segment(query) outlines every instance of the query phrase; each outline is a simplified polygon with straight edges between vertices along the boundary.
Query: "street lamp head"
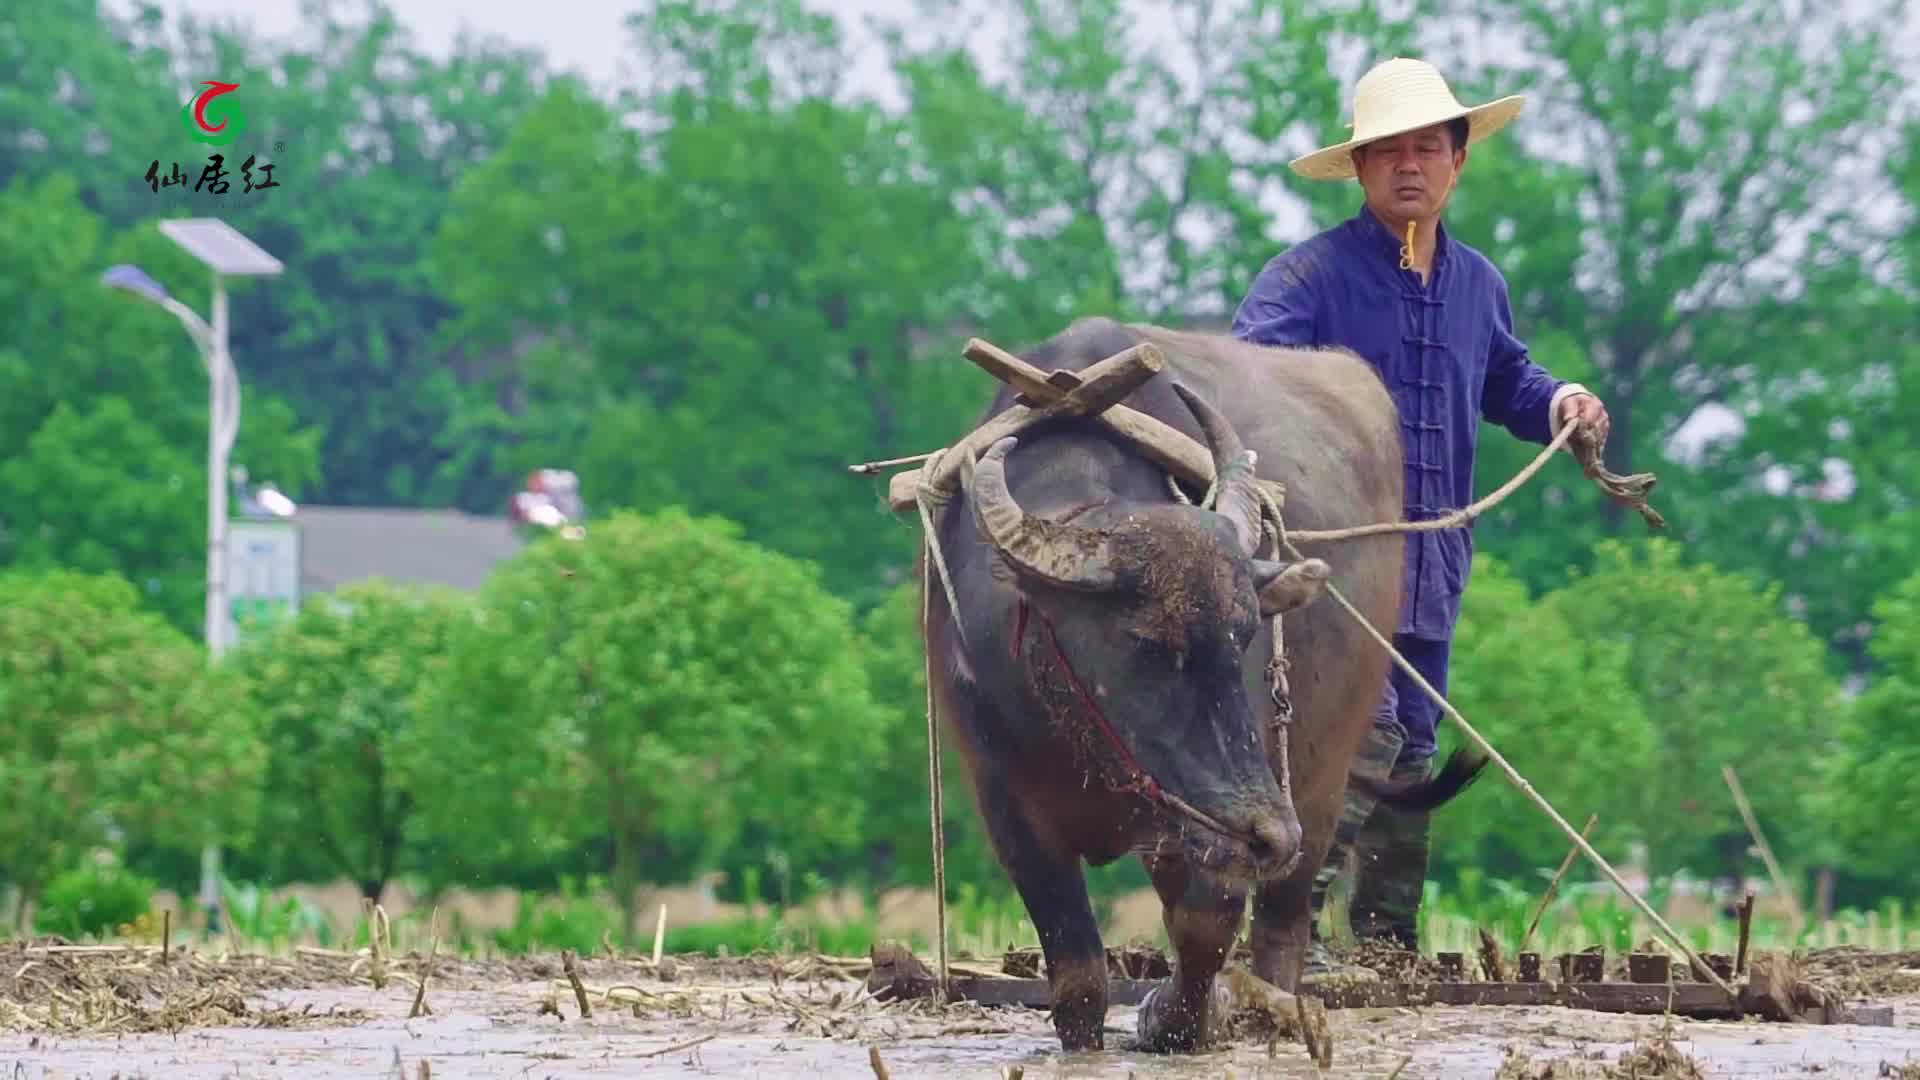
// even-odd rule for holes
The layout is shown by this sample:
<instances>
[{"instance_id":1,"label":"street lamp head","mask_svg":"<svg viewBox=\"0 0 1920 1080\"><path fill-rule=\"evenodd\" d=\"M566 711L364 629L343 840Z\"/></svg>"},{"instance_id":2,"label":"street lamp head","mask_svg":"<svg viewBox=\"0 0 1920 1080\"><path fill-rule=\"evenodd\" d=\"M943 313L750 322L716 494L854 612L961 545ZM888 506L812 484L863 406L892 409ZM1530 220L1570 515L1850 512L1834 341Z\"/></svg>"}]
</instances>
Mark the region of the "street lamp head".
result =
<instances>
[{"instance_id":1,"label":"street lamp head","mask_svg":"<svg viewBox=\"0 0 1920 1080\"><path fill-rule=\"evenodd\" d=\"M263 511L277 518L292 518L297 510L296 504L288 497L271 485L263 485L255 494L255 498Z\"/></svg>"},{"instance_id":2,"label":"street lamp head","mask_svg":"<svg viewBox=\"0 0 1920 1080\"><path fill-rule=\"evenodd\" d=\"M162 285L138 267L131 264L120 264L110 268L103 273L101 280L103 285L127 290L155 302L163 302L169 298L167 291Z\"/></svg>"}]
</instances>

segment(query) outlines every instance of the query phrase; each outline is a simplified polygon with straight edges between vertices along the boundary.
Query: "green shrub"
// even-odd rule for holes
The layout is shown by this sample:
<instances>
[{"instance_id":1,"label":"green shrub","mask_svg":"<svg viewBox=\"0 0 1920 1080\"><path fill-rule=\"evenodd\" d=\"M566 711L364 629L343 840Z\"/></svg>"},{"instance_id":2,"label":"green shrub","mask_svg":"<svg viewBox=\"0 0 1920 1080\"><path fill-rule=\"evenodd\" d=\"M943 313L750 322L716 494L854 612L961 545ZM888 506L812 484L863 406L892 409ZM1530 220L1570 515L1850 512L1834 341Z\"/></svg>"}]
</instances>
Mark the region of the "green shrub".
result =
<instances>
[{"instance_id":1,"label":"green shrub","mask_svg":"<svg viewBox=\"0 0 1920 1080\"><path fill-rule=\"evenodd\" d=\"M149 909L154 883L114 863L90 862L55 876L43 890L34 921L36 932L73 939L103 935L117 927L134 922Z\"/></svg>"},{"instance_id":2,"label":"green shrub","mask_svg":"<svg viewBox=\"0 0 1920 1080\"><path fill-rule=\"evenodd\" d=\"M543 904L537 894L523 893L520 898L514 925L493 933L494 944L503 951L516 954L553 949L569 949L582 954L592 954L600 949L603 940L610 940L616 945L622 944L621 911L604 900L604 880L596 875L589 876L584 883L569 875L560 879L560 896Z\"/></svg>"},{"instance_id":3,"label":"green shrub","mask_svg":"<svg viewBox=\"0 0 1920 1080\"><path fill-rule=\"evenodd\" d=\"M729 955L739 956L760 953L816 953L839 956L868 954L874 943L874 932L871 923L859 922L837 923L795 918L760 917L736 919L667 929L663 942L663 951L672 954L698 953L713 956L725 949Z\"/></svg>"},{"instance_id":4,"label":"green shrub","mask_svg":"<svg viewBox=\"0 0 1920 1080\"><path fill-rule=\"evenodd\" d=\"M219 881L227 930L235 937L260 945L271 946L294 940L311 939L323 947L331 947L334 930L322 910L299 897L288 896L277 904L271 902L268 892L255 883L235 883L223 875Z\"/></svg>"}]
</instances>

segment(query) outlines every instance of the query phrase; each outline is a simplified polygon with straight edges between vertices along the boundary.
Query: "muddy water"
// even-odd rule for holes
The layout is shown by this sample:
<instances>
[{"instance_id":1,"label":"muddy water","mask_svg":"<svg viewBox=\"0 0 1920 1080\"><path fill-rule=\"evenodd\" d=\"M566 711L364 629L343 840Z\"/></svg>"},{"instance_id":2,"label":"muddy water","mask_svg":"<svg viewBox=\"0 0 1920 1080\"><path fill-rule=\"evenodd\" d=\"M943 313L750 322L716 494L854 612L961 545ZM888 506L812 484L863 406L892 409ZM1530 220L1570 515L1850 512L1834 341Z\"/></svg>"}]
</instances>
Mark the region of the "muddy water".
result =
<instances>
[{"instance_id":1,"label":"muddy water","mask_svg":"<svg viewBox=\"0 0 1920 1080\"><path fill-rule=\"evenodd\" d=\"M237 1077L418 1078L424 1061L431 1077L473 1078L873 1076L868 1047L872 1045L894 1078L1001 1077L1008 1066L1021 1066L1026 1077L1363 1077L1380 1080L1411 1054L1399 1077L1494 1077L1509 1047L1520 1046L1540 1069L1556 1058L1608 1063L1661 1028L1661 1019L1521 1008L1333 1011L1334 1062L1324 1074L1314 1068L1298 1043L1240 1044L1229 1050L1175 1059L1128 1051L1136 1010L1116 1007L1109 1013L1109 1052L1064 1057L1043 1013L1014 1010L952 1009L914 1013L862 1004L832 1007L816 992L793 990L771 1003L762 984L745 987L748 997L691 989L643 1001L642 1014L600 997L590 1019L581 1018L570 993L541 981L430 991L431 1016L408 1020L413 993L407 986L268 990L254 997L260 1004L364 1010L371 1020L286 1028L222 1027L162 1034L92 1037L28 1033L0 1035L0 1080L112 1076L220 1080ZM1674 1022L1672 1042L1711 1078L1877 1077L1884 1063L1920 1062L1920 996L1898 1002L1894 1028ZM548 1000L558 1002L562 1016L542 1009Z\"/></svg>"}]
</instances>

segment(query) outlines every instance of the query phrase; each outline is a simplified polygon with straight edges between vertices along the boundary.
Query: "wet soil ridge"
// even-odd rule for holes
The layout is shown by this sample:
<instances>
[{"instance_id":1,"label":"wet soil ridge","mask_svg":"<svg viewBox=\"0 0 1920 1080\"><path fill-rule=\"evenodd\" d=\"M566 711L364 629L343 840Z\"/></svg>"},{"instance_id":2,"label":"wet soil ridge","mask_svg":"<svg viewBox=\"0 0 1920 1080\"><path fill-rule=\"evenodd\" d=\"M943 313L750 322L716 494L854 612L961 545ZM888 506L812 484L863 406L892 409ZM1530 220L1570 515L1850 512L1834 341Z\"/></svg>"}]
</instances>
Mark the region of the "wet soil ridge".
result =
<instances>
[{"instance_id":1,"label":"wet soil ridge","mask_svg":"<svg viewBox=\"0 0 1920 1080\"><path fill-rule=\"evenodd\" d=\"M1436 1006L1556 1006L1603 1012L1820 1024L1891 1024L1890 1007L1846 1003L1869 988L1920 988L1920 972L1909 969L1910 954L1870 954L1858 949L1823 950L1815 955L1759 952L1740 973L1734 957L1712 954L1701 958L1737 991L1735 997L1695 975L1656 942L1646 943L1612 963L1599 947L1552 957L1548 966L1537 953L1521 952L1511 972L1496 943L1485 934L1473 970L1462 952L1441 952L1429 957L1388 944L1366 943L1349 954L1353 960L1379 974L1378 978L1327 978L1307 981L1302 993L1328 1008L1371 1008ZM1046 1008L1052 995L1036 950L1009 950L996 971L965 964L953 966L952 997L987 1005ZM926 965L903 946L886 942L874 947L867 986L878 997L900 1000L937 996L936 981ZM1108 949L1110 1005L1137 1005L1167 972L1166 959L1150 948ZM1248 957L1236 953L1235 961L1243 971ZM1251 978L1229 984L1245 989Z\"/></svg>"},{"instance_id":2,"label":"wet soil ridge","mask_svg":"<svg viewBox=\"0 0 1920 1080\"><path fill-rule=\"evenodd\" d=\"M592 1019L597 1009L640 1017L779 1016L793 1020L793 1029L828 1037L854 1037L862 1015L945 1021L956 1033L1008 1031L1007 1017L973 1002L902 1001L885 1010L861 984L874 965L869 957L753 955L743 957L661 956L543 954L482 960L362 949L353 952L305 947L280 955L195 953L182 946L76 945L57 937L0 943L0 1032L72 1034L175 1032L190 1028L352 1025L373 1018L367 1009L331 1004L325 1008L260 1005L262 997L280 992L325 989L392 991L403 998L402 1014L432 1015L431 996L444 992L498 991L502 986L548 987L528 1002L528 1013ZM983 966L961 963L955 970L981 975ZM377 1007L384 998L378 995L365 1000Z\"/></svg>"},{"instance_id":3,"label":"wet soil ridge","mask_svg":"<svg viewBox=\"0 0 1920 1080\"><path fill-rule=\"evenodd\" d=\"M1362 1077L1474 1076L1526 1080L1605 1078L1749 1080L1809 1074L1920 1079L1915 996L1897 1002L1902 1027L1820 1027L1802 1023L1734 1022L1519 1005L1329 1009L1319 991L1290 996L1230 964L1220 984L1225 1025L1218 1042L1193 1056L1166 1057L1137 1047L1138 1006L1115 1000L1105 1022L1111 1049L1085 1062L1059 1056L1045 1007L1022 1007L1023 985L1044 985L1045 964L1032 957L957 957L950 966L956 989L993 987L1008 1004L939 1000L923 961L905 948L879 956L761 955L719 960L697 956L542 955L480 960L441 956L428 967L430 948L380 957L384 987L374 987L371 952L300 949L268 956L96 946L44 941L0 946L0 1044L28 1075L139 1075L161 1080L209 1080L208 1038L218 1040L219 1075L280 1075L297 1058L302 1076L526 1080L527 1075L884 1075L930 1080L983 1076L1079 1075L1083 1064L1112 1075ZM1920 956L1839 949L1801 956L1798 978L1774 983L1836 993L1849 1006L1858 995L1920 990ZM1443 974L1481 992L1529 993L1517 957L1402 956L1375 956L1381 967L1414 978ZM1622 971L1653 977L1662 965L1638 951L1566 964L1601 981L1568 987L1642 992L1713 987L1684 979L1685 961L1667 964L1665 985L1618 982ZM1164 955L1137 946L1114 950L1109 973L1115 989L1148 988L1165 978ZM1536 958L1531 977L1551 987L1560 979L1558 956ZM431 1007L411 1016L423 974ZM1492 967L1507 979L1472 981Z\"/></svg>"},{"instance_id":4,"label":"wet soil ridge","mask_svg":"<svg viewBox=\"0 0 1920 1080\"><path fill-rule=\"evenodd\" d=\"M263 1007L249 1002L263 991L313 985L320 973L258 957L229 957L216 960L178 952L165 956L159 947L75 946L58 938L0 946L0 1030L74 1034L176 1032L189 1028L232 1026L279 1028L354 1024L369 1017L360 1009Z\"/></svg>"},{"instance_id":5,"label":"wet soil ridge","mask_svg":"<svg viewBox=\"0 0 1920 1080\"><path fill-rule=\"evenodd\" d=\"M383 956L384 989L374 989L371 952L300 949L272 956L160 951L154 947L70 946L56 939L0 945L0 1039L24 1062L93 1053L115 1068L138 1052L147 1076L184 1077L199 1067L180 1055L182 1030L292 1028L257 1042L222 1035L224 1048L256 1054L261 1071L290 1048L340 1067L328 1075L363 1075L368 1053L386 1061L397 1045L407 1053L407 1079L430 1056L434 1075L517 1076L533 1057L601 1061L614 1045L622 1068L705 1068L719 1075L779 1074L788 1069L864 1075L875 1053L894 1076L1006 1075L1001 1066L1045 1070L1053 1055L1044 962L1019 950L1006 957L957 957L950 966L957 1000L940 1001L925 962L904 947L876 948L870 956L760 955L737 958L549 954L485 960L440 956L432 962L426 997L432 1008L409 1018L432 948ZM1221 982L1226 1027L1222 1043L1173 1070L1231 1064L1237 1076L1274 1065L1341 1070L1337 1075L1498 1075L1509 1080L1635 1077L1650 1080L1712 1076L1718 1080L1777 1075L1781 1060L1816 1060L1833 1075L1869 1075L1882 1061L1900 1078L1919 1055L1901 1030L1836 1032L1802 1024L1690 1022L1675 1010L1653 1017L1594 1011L1591 1002L1514 1001L1509 1008L1344 1008L1329 987L1289 996L1231 964ZM1684 978L1685 961L1663 965L1645 949L1620 958L1578 953L1563 968L1598 981L1562 983L1559 957L1537 958L1530 984L1516 958L1375 952L1368 957L1414 1000L1447 1007L1447 994L1615 993L1678 999L1716 988ZM1782 958L1757 953L1737 982L1750 990L1758 973L1789 1010L1853 1005L1858 996L1920 990L1920 956L1839 949ZM1130 945L1109 955L1113 1005L1106 1022L1117 1066L1156 1068L1134 1044L1137 996L1167 977L1166 957L1153 949ZM1620 974L1663 974L1661 985L1618 981ZM1491 968L1507 974L1503 981L1480 978Z\"/></svg>"}]
</instances>

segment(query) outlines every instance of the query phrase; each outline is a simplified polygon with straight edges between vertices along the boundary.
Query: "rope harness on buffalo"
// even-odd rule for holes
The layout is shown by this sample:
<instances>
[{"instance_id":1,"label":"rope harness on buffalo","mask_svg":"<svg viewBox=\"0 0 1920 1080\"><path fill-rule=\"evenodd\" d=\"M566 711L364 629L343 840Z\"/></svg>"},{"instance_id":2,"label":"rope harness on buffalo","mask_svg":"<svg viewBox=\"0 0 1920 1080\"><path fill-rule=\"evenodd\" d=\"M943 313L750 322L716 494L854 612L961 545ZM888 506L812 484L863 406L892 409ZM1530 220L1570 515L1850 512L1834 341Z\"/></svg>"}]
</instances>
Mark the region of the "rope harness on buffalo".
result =
<instances>
[{"instance_id":1,"label":"rope harness on buffalo","mask_svg":"<svg viewBox=\"0 0 1920 1080\"><path fill-rule=\"evenodd\" d=\"M926 567L938 575L954 629L963 651L968 647L959 607L934 524L934 511L953 497L940 484L954 475L946 460L953 451L976 456L996 439L1051 416L1087 416L1135 440L1168 470L1166 482L1174 500L1192 504L1179 482L1206 483L1199 507L1213 506L1219 478L1194 467L1181 447L1117 401L1160 368L1153 346L1138 346L1079 373L1042 373L977 338L967 346L968 357L1045 405L1016 415L1010 409L957 444L921 457L851 466L855 473L873 473L880 465L923 461L911 483L911 499L922 524ZM1574 440L1581 425L1569 421L1526 467L1485 498L1439 519L1377 523L1331 530L1288 532L1281 510L1282 486L1265 480L1259 490L1261 530L1279 553L1304 561L1297 545L1462 527L1493 508L1526 483L1559 451L1569 447L1585 473L1608 497L1639 512L1651 528L1664 528L1664 519L1645 502L1655 482L1652 473L1621 477L1603 467L1600 444L1590 437ZM1531 802L1541 809L1689 960L1695 973L1734 998L1737 994L1491 744L1400 653L1329 580L1322 587ZM931 590L923 578L922 635L927 704L932 850L936 895L938 981L942 1000L950 996L946 926L942 779L929 630ZM1270 617L1272 656L1266 674L1275 709L1274 744L1279 754L1279 780L1286 791L1290 780L1289 732L1294 722L1281 613ZM1101 723L1125 764L1134 761L1125 746L1103 721L1089 694L1072 679L1096 723ZM1142 792L1168 794L1134 765ZM1058 660L1071 679L1071 669L1053 641Z\"/></svg>"}]
</instances>

